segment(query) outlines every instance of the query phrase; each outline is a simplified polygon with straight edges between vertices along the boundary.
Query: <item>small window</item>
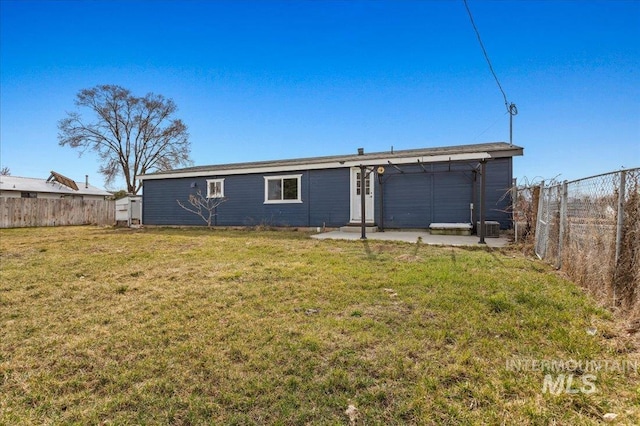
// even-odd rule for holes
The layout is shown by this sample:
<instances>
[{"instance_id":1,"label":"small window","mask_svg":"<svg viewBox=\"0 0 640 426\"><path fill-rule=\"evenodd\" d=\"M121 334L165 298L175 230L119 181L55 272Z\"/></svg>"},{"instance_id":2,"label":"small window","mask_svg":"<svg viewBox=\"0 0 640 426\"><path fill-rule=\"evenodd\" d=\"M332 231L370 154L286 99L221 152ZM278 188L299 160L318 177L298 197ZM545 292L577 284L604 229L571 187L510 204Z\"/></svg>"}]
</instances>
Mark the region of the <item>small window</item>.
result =
<instances>
[{"instance_id":1,"label":"small window","mask_svg":"<svg viewBox=\"0 0 640 426\"><path fill-rule=\"evenodd\" d=\"M265 177L265 203L301 203L301 175L288 175L284 176L273 176Z\"/></svg>"},{"instance_id":2,"label":"small window","mask_svg":"<svg viewBox=\"0 0 640 426\"><path fill-rule=\"evenodd\" d=\"M207 198L224 198L224 179L208 179L207 182Z\"/></svg>"},{"instance_id":3,"label":"small window","mask_svg":"<svg viewBox=\"0 0 640 426\"><path fill-rule=\"evenodd\" d=\"M358 172L356 178L356 194L359 195L361 194L361 174L362 173ZM365 179L365 193L366 195L370 195L371 175L367 175Z\"/></svg>"},{"instance_id":4,"label":"small window","mask_svg":"<svg viewBox=\"0 0 640 426\"><path fill-rule=\"evenodd\" d=\"M21 198L37 198L37 193L35 192L21 192Z\"/></svg>"}]
</instances>

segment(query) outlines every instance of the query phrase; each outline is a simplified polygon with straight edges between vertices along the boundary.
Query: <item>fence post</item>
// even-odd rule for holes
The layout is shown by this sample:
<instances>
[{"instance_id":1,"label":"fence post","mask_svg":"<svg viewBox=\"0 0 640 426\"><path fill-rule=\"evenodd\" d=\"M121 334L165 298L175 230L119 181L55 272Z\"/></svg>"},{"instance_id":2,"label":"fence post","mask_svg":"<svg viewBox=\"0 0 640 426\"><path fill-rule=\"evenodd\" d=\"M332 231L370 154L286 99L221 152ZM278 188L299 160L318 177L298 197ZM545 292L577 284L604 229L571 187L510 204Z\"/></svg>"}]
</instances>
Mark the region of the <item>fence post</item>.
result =
<instances>
[{"instance_id":1,"label":"fence post","mask_svg":"<svg viewBox=\"0 0 640 426\"><path fill-rule=\"evenodd\" d=\"M568 184L566 180L562 184L561 188L560 207L559 239L558 244L558 251L557 268L560 269L562 268L562 253L564 244L565 234L567 226L567 212L568 190Z\"/></svg>"},{"instance_id":2,"label":"fence post","mask_svg":"<svg viewBox=\"0 0 640 426\"><path fill-rule=\"evenodd\" d=\"M532 209L531 215L532 213L530 224L531 228L530 232L534 234L534 239L535 241L536 230L537 228L538 212L540 196L540 187L535 185L532 189L532 198L531 202L532 204L531 211Z\"/></svg>"},{"instance_id":3,"label":"fence post","mask_svg":"<svg viewBox=\"0 0 640 426\"><path fill-rule=\"evenodd\" d=\"M544 205L544 192L545 182L546 181L542 180L539 186L538 206L537 211L536 223L535 238L535 248L534 250L537 256L541 259L545 256L540 254L540 241L543 237L541 231L541 218L544 213L543 209Z\"/></svg>"},{"instance_id":4,"label":"fence post","mask_svg":"<svg viewBox=\"0 0 640 426\"><path fill-rule=\"evenodd\" d=\"M619 263L620 255L621 245L624 220L624 206L626 187L626 171L622 170L620 173L620 184L617 209L617 219L616 236L615 265Z\"/></svg>"},{"instance_id":5,"label":"fence post","mask_svg":"<svg viewBox=\"0 0 640 426\"><path fill-rule=\"evenodd\" d=\"M614 275L612 288L613 302L613 306L616 306L616 293L617 281L616 272L618 268L620 257L624 219L624 207L626 187L626 171L623 169L620 173L620 185L618 193L617 212L616 237L614 268Z\"/></svg>"}]
</instances>

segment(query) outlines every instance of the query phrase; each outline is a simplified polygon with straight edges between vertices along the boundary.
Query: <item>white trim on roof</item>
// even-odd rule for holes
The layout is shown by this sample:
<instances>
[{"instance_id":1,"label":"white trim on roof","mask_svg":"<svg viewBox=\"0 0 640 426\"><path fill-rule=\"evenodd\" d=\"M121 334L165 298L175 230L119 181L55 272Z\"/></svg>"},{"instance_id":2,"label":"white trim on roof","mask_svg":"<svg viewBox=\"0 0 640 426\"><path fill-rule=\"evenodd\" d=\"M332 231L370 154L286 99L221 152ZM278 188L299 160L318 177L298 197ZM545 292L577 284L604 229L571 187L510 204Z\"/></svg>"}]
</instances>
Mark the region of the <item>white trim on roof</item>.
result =
<instances>
[{"instance_id":1,"label":"white trim on roof","mask_svg":"<svg viewBox=\"0 0 640 426\"><path fill-rule=\"evenodd\" d=\"M472 153L448 154L425 156L393 157L344 161L308 163L309 164L300 163L288 165L263 166L231 169L214 169L189 172L170 172L159 174L136 176L140 180L149 180L213 176L211 175L219 176L249 174L289 172L304 170L312 170L356 167L361 165L368 166L386 165L390 162L397 165L404 164L428 163L454 161L476 161L493 158L488 152L476 152Z\"/></svg>"}]
</instances>

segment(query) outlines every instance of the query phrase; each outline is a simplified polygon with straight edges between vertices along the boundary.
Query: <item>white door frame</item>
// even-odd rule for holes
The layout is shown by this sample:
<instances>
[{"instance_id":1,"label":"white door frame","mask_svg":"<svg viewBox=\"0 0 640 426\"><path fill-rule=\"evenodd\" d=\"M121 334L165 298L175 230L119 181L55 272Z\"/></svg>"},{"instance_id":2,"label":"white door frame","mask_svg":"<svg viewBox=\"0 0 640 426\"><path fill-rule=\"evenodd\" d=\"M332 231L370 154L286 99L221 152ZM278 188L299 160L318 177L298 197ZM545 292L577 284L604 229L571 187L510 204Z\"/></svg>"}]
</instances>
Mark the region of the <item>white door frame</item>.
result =
<instances>
[{"instance_id":1,"label":"white door frame","mask_svg":"<svg viewBox=\"0 0 640 426\"><path fill-rule=\"evenodd\" d=\"M360 173L360 167L355 167L351 168L350 201L350 221L354 223L361 223L361 195L359 192L359 186L358 177ZM367 175L368 185L368 194L365 194L365 223L374 223L375 213L374 215L375 201L374 190L375 186L374 177L375 173L367 168L368 177Z\"/></svg>"}]
</instances>

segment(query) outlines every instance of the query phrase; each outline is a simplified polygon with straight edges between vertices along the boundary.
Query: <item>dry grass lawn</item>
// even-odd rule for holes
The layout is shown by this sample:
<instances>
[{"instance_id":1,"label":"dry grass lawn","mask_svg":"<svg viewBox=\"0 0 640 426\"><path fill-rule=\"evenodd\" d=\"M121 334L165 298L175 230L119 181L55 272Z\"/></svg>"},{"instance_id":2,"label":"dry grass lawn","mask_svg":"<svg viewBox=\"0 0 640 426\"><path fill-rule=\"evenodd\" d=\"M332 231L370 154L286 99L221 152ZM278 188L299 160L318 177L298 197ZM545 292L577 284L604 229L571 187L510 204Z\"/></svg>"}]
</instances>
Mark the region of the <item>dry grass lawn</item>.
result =
<instances>
[{"instance_id":1,"label":"dry grass lawn","mask_svg":"<svg viewBox=\"0 0 640 426\"><path fill-rule=\"evenodd\" d=\"M300 232L214 231L203 229L157 229L129 230L87 227L0 230L0 424L398 424L598 424L606 413L614 413L621 424L640 423L640 388L637 371L638 349L618 332L609 313L540 262L506 251L488 251L369 241L317 241ZM560 371L530 367L514 368L514 361L607 361L627 368L622 372L609 367L594 373L582 370ZM546 375L557 381L559 374L574 375L571 387L542 392Z\"/></svg>"}]
</instances>

